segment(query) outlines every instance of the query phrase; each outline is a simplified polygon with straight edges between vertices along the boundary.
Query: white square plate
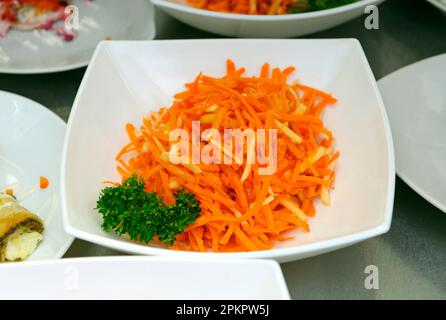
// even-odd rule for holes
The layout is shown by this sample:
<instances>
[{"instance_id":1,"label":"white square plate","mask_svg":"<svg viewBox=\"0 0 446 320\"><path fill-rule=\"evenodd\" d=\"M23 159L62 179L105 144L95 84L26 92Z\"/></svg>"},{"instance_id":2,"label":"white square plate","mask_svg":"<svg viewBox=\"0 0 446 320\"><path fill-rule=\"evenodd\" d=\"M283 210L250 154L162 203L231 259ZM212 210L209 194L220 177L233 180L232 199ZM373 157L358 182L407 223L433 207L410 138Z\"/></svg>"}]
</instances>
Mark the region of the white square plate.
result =
<instances>
[{"instance_id":1,"label":"white square plate","mask_svg":"<svg viewBox=\"0 0 446 320\"><path fill-rule=\"evenodd\" d=\"M138 257L108 257L104 258L90 258L66 259L50 262L37 262L22 264L7 264L0 274L0 299L55 299L59 300L72 299L95 299L108 300L113 299L194 300L224 300L231 299L250 300L289 299L289 294L279 265L273 261L251 260L214 261L186 260L170 258Z\"/></svg>"},{"instance_id":2,"label":"white square plate","mask_svg":"<svg viewBox=\"0 0 446 320\"><path fill-rule=\"evenodd\" d=\"M206 40L131 42L104 42L98 48L86 73L77 95L69 121L62 166L62 199L66 230L76 237L115 249L138 254L202 257L272 258L282 262L303 258L340 248L386 232L390 227L393 204L395 175L393 147L389 124L377 85L359 42L351 39L333 40ZM329 129L333 131L341 157L337 166L337 176L330 207L317 206L317 217L310 219L311 233L296 231L296 239L278 244L275 249L266 251L234 253L204 253L177 251L132 243L101 230L101 216L94 210L99 193L105 180L120 180L116 169L115 156L127 140L124 127L128 121L138 125L148 112L170 104L173 95L183 88L183 84L192 80L200 72L217 76L224 74L226 58L232 58L237 65L247 67L247 74L258 74L261 65L266 62L279 67L294 66L298 69L295 76L302 82L332 93L338 100L338 104L327 109L324 119Z\"/></svg>"}]
</instances>

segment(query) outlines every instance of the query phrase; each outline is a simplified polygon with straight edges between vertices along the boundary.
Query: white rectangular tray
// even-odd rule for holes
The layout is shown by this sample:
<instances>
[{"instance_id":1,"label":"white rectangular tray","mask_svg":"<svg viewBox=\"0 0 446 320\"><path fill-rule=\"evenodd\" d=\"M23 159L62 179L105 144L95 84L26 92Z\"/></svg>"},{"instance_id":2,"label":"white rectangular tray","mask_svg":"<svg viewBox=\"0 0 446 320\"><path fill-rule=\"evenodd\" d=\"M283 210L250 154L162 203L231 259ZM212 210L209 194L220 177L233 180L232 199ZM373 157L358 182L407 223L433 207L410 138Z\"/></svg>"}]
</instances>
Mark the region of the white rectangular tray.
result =
<instances>
[{"instance_id":1,"label":"white rectangular tray","mask_svg":"<svg viewBox=\"0 0 446 320\"><path fill-rule=\"evenodd\" d=\"M279 265L275 261L257 260L207 260L192 259L188 260L163 257L143 257L130 256L126 257L82 258L48 261L0 264L0 300L15 299L99 299L103 300L114 299L228 299L289 299L289 294Z\"/></svg>"}]
</instances>

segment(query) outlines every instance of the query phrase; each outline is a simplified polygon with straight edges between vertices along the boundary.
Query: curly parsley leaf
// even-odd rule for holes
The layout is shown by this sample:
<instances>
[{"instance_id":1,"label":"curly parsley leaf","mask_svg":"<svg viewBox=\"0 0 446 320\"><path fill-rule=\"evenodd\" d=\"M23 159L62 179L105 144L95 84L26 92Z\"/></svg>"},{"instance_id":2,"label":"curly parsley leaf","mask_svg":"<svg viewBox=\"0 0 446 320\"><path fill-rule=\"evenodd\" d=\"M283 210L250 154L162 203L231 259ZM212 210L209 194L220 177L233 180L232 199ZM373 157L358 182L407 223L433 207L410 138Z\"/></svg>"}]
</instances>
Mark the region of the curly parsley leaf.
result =
<instances>
[{"instance_id":1,"label":"curly parsley leaf","mask_svg":"<svg viewBox=\"0 0 446 320\"><path fill-rule=\"evenodd\" d=\"M175 241L176 237L184 232L185 229L199 217L201 210L198 202L193 194L181 190L174 194L177 203L167 206L159 196L153 192L146 192L145 188L145 184L142 178L136 175L132 175L120 185L115 187L107 187L102 190L97 203L97 209L102 216L103 220L102 227L104 231L109 232L113 231L119 235L128 235L129 239L147 243L152 241L156 235L160 241L167 245L172 245Z\"/></svg>"}]
</instances>

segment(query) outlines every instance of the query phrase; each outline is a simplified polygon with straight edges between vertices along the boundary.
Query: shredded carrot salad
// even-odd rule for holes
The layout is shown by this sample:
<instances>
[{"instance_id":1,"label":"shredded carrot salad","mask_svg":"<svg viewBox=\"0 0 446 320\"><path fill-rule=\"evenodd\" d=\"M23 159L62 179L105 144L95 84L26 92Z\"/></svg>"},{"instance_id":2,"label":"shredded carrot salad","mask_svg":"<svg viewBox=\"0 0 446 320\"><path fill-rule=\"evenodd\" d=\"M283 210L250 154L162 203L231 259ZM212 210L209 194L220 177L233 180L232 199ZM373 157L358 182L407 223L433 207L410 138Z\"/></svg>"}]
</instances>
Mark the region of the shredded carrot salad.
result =
<instances>
[{"instance_id":1,"label":"shredded carrot salad","mask_svg":"<svg viewBox=\"0 0 446 320\"><path fill-rule=\"evenodd\" d=\"M259 76L245 76L245 68L237 68L232 61L228 59L226 75L221 79L199 74L193 82L186 84L186 90L176 95L173 104L145 117L139 130L130 122L125 129L131 141L117 154L118 170L124 180L135 173L144 179L147 191L157 192L167 204L175 201L173 195L180 187L194 194L199 201L202 209L201 216L178 237L172 248L182 250L226 252L253 251L270 249L278 242L290 239L289 231L299 229L307 233L310 229L307 218L315 215L315 201L320 201L326 205L330 204L329 191L332 187L335 176L334 166L339 154L332 145L334 138L321 119L321 114L325 107L337 101L331 95L299 83L288 83L287 79L294 71L294 67L271 69L269 64L264 64ZM223 134L224 129L277 129L277 168L273 174L259 175L260 164L249 164L246 160L241 164L196 164L184 162L176 165L169 161L168 154L175 143L168 140L172 129L181 128L192 135L192 121L201 120L201 132L210 128L216 129ZM233 155L232 151L218 145L222 155ZM202 150L209 142L201 141L199 146ZM248 157L248 147L244 146L243 156Z\"/></svg>"}]
</instances>

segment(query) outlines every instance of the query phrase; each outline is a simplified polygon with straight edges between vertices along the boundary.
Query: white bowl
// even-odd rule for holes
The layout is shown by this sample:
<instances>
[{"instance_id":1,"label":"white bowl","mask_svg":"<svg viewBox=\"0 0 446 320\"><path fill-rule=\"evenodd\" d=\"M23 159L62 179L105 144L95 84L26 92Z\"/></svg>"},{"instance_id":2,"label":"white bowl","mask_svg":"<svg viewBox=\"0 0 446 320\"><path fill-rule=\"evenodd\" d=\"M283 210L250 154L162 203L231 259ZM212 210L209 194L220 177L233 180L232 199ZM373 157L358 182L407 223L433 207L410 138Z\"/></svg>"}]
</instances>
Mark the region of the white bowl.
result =
<instances>
[{"instance_id":1,"label":"white bowl","mask_svg":"<svg viewBox=\"0 0 446 320\"><path fill-rule=\"evenodd\" d=\"M103 300L128 299L149 299L160 300L165 299L186 300L195 299L206 300L247 299L251 300L290 299L289 294L279 265L273 261L251 260L213 261L187 260L170 258L132 257L113 257L66 259L55 261L5 265L3 270L0 274L0 300L23 299L54 299L58 300L75 299L99 299Z\"/></svg>"},{"instance_id":2,"label":"white bowl","mask_svg":"<svg viewBox=\"0 0 446 320\"><path fill-rule=\"evenodd\" d=\"M446 134L445 126L446 118L446 94L445 90L446 76L446 54L441 54L418 62L391 73L379 81L379 86L384 99L392 128L395 144L396 170L400 178L424 198L439 209L446 213L446 145L444 141Z\"/></svg>"},{"instance_id":3,"label":"white bowl","mask_svg":"<svg viewBox=\"0 0 446 320\"><path fill-rule=\"evenodd\" d=\"M331 9L305 13L280 15L273 15L269 16L225 13L216 12L194 8L186 4L186 0L151 0L151 2L167 13L186 24L202 30L222 35L233 37L274 38L278 38L302 36L331 28L363 15L366 7L370 5L378 5L385 0L364 0L354 3Z\"/></svg>"},{"instance_id":4,"label":"white bowl","mask_svg":"<svg viewBox=\"0 0 446 320\"><path fill-rule=\"evenodd\" d=\"M132 42L104 42L98 48L81 84L70 116L64 150L62 172L62 199L66 230L76 237L122 251L141 254L189 257L258 258L272 258L282 262L311 256L343 247L386 232L390 226L393 202L395 177L393 145L388 121L378 88L363 51L358 41L346 39L333 40L199 40ZM133 243L101 230L101 216L94 210L99 193L105 180L120 180L114 159L116 154L128 141L124 130L125 123L132 122L138 126L149 111L170 105L173 95L183 88L183 84L193 79L200 72L213 75L222 75L225 70L225 60L231 57L237 65L246 67L249 74L256 73L265 61L282 68L291 65L297 66L297 77L303 82L334 94L339 100L338 105L327 109L325 116L326 123L337 139L337 146L342 154L337 167L337 177L331 207L318 206L318 215L310 220L312 231L308 233L296 232L296 239L278 244L275 249L266 251L234 253L205 253L178 251Z\"/></svg>"}]
</instances>

